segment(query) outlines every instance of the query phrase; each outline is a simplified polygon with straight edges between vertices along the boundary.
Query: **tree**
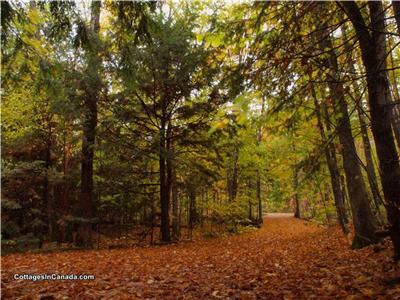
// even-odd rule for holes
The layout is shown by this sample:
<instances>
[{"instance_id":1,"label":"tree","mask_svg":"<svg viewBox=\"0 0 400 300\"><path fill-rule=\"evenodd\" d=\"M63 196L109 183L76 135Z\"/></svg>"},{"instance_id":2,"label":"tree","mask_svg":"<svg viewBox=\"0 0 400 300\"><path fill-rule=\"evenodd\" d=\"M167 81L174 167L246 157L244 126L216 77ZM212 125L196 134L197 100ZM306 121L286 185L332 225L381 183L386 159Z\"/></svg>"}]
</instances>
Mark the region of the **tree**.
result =
<instances>
[{"instance_id":1,"label":"tree","mask_svg":"<svg viewBox=\"0 0 400 300\"><path fill-rule=\"evenodd\" d=\"M218 99L207 86L210 82L214 72L212 68L208 68L211 52L200 45L195 45L195 37L192 32L193 26L187 16L174 20L161 13L155 20L149 31L150 40L139 47L132 48L131 44L127 43L122 45L126 55L121 57L118 62L120 67L118 74L125 86L122 93L117 96L122 101L128 101L129 122L142 129L144 134L148 137L152 153L157 155L159 175L161 218L161 232L163 241L168 243L171 239L170 230L170 218L169 214L173 166L175 148L191 134L195 134L203 125L207 119L207 115L217 108Z\"/></svg>"},{"instance_id":2,"label":"tree","mask_svg":"<svg viewBox=\"0 0 400 300\"><path fill-rule=\"evenodd\" d=\"M81 209L79 215L83 219L79 227L78 232L77 244L81 246L87 247L92 245L91 229L92 225L91 220L94 216L95 212L93 189L93 164L94 158L98 108L97 109L101 86L101 61L99 56L100 46L99 34L100 28L100 19L101 1L91 1L91 13L90 26L88 29L88 45L86 45L87 64L86 75L88 77L86 82L84 100L84 110L85 112L83 124L82 147L81 176L81 186L80 205Z\"/></svg>"},{"instance_id":3,"label":"tree","mask_svg":"<svg viewBox=\"0 0 400 300\"><path fill-rule=\"evenodd\" d=\"M349 232L347 225L348 222L344 202L344 197L341 186L339 169L335 151L332 141L330 141L325 132L323 121L321 105L319 103L315 89L311 82L311 92L314 102L315 109L315 113L317 118L317 123L318 129L320 133L327 162L328 167L330 174L331 185L334 197L336 210L337 210L338 220L343 232L346 234ZM329 119L328 122L329 125Z\"/></svg>"},{"instance_id":4,"label":"tree","mask_svg":"<svg viewBox=\"0 0 400 300\"><path fill-rule=\"evenodd\" d=\"M337 116L337 132L341 145L341 151L343 158L343 166L345 172L350 201L352 209L353 222L355 229L355 235L352 247L356 248L360 248L366 245L377 242L378 239L375 234L376 221L370 207L369 200L358 159L357 153L352 134L350 121L347 104L345 99L344 88L340 81L338 74L338 65L336 55L333 49L329 53L329 58L323 62L329 69L327 77L328 86L330 91L330 95L334 102L333 108ZM321 51L333 48L329 34L325 32L319 36Z\"/></svg>"},{"instance_id":5,"label":"tree","mask_svg":"<svg viewBox=\"0 0 400 300\"><path fill-rule=\"evenodd\" d=\"M395 258L400 260L400 174L399 157L396 148L392 131L391 116L392 109L390 101L390 91L386 68L386 49L384 15L381 1L368 3L370 22L371 20L371 29L366 26L366 22L357 4L353 2L344 2L340 4L344 8L345 12L352 22L361 49L362 59L367 75L368 99L371 117L371 126L378 155L381 178L387 213L390 224L389 232L392 239L395 250Z\"/></svg>"}]
</instances>

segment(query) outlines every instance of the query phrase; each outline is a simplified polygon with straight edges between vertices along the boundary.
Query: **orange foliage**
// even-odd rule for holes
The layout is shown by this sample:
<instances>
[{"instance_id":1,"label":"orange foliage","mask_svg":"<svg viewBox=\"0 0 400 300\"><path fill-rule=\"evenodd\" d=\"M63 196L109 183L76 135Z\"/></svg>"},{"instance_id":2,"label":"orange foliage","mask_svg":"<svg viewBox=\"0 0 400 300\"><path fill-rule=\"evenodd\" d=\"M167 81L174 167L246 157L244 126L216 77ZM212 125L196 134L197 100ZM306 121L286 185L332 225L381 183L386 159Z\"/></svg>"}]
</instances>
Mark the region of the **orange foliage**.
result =
<instances>
[{"instance_id":1,"label":"orange foliage","mask_svg":"<svg viewBox=\"0 0 400 300\"><path fill-rule=\"evenodd\" d=\"M388 244L356 250L350 250L348 242L341 234L337 228L330 229L285 216L276 216L265 219L265 224L260 230L240 235L182 244L145 248L140 248L62 252L45 254L15 254L2 257L2 299L38 299L42 296L50 296L46 299L139 299L143 298L162 299L372 299L400 299L399 266L392 262ZM97 279L91 281L44 281L36 282L13 280L14 273L23 273L95 274Z\"/></svg>"}]
</instances>

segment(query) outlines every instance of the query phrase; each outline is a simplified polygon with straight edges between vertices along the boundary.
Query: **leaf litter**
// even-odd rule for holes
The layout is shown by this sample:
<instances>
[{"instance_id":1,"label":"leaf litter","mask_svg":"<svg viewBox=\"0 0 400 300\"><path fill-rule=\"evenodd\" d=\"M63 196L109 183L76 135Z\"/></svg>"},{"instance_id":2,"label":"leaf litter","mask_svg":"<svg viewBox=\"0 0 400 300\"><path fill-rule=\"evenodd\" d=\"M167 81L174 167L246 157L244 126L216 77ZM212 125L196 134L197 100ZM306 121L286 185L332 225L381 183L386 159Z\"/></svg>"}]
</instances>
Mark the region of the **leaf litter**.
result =
<instances>
[{"instance_id":1,"label":"leaf litter","mask_svg":"<svg viewBox=\"0 0 400 300\"><path fill-rule=\"evenodd\" d=\"M264 225L259 230L239 235L210 239L197 240L191 243L174 244L144 248L139 247L123 249L58 252L42 254L25 253L21 254L13 254L2 257L2 299L9 299L267 299L400 299L400 266L391 259L392 248L386 239L379 247L379 251L373 246L358 250L350 250L349 240L343 236L338 228L328 228L291 217L278 216L265 218ZM14 274L93 274L97 279L90 281L42 281L14 280Z\"/></svg>"}]
</instances>

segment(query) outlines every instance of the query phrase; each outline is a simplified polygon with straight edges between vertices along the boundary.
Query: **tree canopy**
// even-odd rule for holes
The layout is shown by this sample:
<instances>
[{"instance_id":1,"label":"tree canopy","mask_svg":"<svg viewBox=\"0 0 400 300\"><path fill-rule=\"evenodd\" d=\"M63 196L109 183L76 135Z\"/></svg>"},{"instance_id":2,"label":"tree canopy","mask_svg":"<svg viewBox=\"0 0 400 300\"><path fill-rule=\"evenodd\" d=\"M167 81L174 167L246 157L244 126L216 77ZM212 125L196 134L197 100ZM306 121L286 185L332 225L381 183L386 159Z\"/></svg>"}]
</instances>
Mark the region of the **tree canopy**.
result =
<instances>
[{"instance_id":1,"label":"tree canopy","mask_svg":"<svg viewBox=\"0 0 400 300\"><path fill-rule=\"evenodd\" d=\"M143 228L138 235L139 243L151 237L151 243L167 243L193 237L191 231L199 229L205 235L233 233L260 226L266 212L293 212L297 217L329 225L339 224L344 234L351 234L353 249L375 244L388 235L392 239L396 259L400 259L400 167L399 163L400 129L399 94L400 28L397 2L256 2L182 1L153 2L119 1L2 1L1 35L2 71L2 241L10 243L29 237L42 243L57 241L60 245L69 242L81 247L99 246L102 229L114 226L128 230Z\"/></svg>"}]
</instances>

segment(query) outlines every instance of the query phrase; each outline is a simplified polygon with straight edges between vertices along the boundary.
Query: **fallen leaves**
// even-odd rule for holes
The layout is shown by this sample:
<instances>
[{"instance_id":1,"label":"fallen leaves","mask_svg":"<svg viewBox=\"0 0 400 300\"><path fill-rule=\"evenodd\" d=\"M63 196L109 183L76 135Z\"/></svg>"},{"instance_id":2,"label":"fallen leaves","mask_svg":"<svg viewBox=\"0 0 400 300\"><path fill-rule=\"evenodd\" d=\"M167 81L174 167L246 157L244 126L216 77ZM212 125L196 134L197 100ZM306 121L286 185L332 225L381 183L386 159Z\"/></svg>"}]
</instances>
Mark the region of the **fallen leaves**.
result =
<instances>
[{"instance_id":1,"label":"fallen leaves","mask_svg":"<svg viewBox=\"0 0 400 300\"><path fill-rule=\"evenodd\" d=\"M39 299L44 296L56 299L263 299L400 299L400 286L396 280L400 276L399 266L391 261L388 243L382 246L383 250L377 253L371 247L355 251L349 249L347 240L341 235L338 229L329 229L284 216L277 216L265 219L265 224L260 230L236 236L149 248L139 248L65 252L42 254L15 254L2 257L2 296L6 299ZM19 281L12 279L15 273L33 273L94 274L97 279L93 281Z\"/></svg>"}]
</instances>

